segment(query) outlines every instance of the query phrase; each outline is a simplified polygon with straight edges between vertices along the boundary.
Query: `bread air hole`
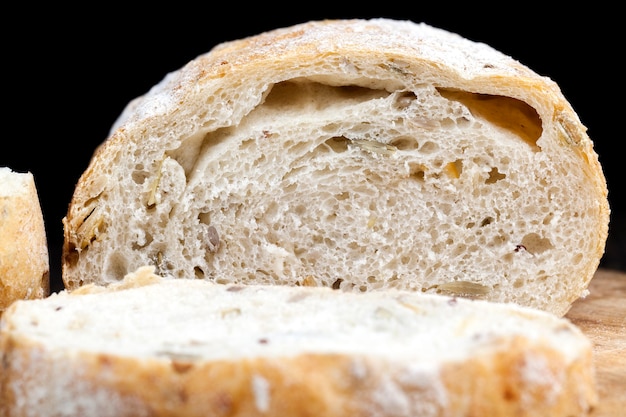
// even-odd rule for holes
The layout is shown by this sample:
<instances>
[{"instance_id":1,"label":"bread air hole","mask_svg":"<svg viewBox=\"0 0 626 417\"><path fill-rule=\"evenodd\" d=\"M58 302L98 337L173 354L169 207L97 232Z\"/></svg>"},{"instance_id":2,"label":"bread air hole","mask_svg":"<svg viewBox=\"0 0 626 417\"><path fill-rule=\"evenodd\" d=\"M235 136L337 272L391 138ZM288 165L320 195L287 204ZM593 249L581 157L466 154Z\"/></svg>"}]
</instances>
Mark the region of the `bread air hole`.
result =
<instances>
[{"instance_id":1,"label":"bread air hole","mask_svg":"<svg viewBox=\"0 0 626 417\"><path fill-rule=\"evenodd\" d=\"M325 146L327 146L331 151L336 153L340 153L344 152L348 150L348 145L349 139L342 137L333 137L325 141Z\"/></svg>"},{"instance_id":2,"label":"bread air hole","mask_svg":"<svg viewBox=\"0 0 626 417\"><path fill-rule=\"evenodd\" d=\"M408 162L409 168L409 176L410 178L418 181L419 182L423 182L425 177L425 172L426 168L424 165L413 162Z\"/></svg>"},{"instance_id":3,"label":"bread air hole","mask_svg":"<svg viewBox=\"0 0 626 417\"><path fill-rule=\"evenodd\" d=\"M272 86L271 91L266 96L263 105L267 107L290 110L296 108L302 109L304 111L314 111L324 108L332 103L343 102L351 102L354 106L358 103L389 96L391 93L384 90L355 86L333 86L320 83L303 80L293 80L278 83ZM406 95L401 101L402 105L406 106L408 97ZM323 97L325 99L311 100L311 97Z\"/></svg>"},{"instance_id":4,"label":"bread air hole","mask_svg":"<svg viewBox=\"0 0 626 417\"><path fill-rule=\"evenodd\" d=\"M539 235L535 233L531 233L524 236L522 240L521 245L529 252L533 254L539 254L553 248L553 246L550 240L546 238L543 238Z\"/></svg>"},{"instance_id":5,"label":"bread air hole","mask_svg":"<svg viewBox=\"0 0 626 417\"><path fill-rule=\"evenodd\" d=\"M493 184L507 177L506 176L506 175L500 173L497 168L493 167L490 171L488 175L488 177L485 181L486 184Z\"/></svg>"},{"instance_id":6,"label":"bread air hole","mask_svg":"<svg viewBox=\"0 0 626 417\"><path fill-rule=\"evenodd\" d=\"M415 138L407 136L401 136L391 140L390 145L399 150L417 150L419 147L419 143Z\"/></svg>"},{"instance_id":7,"label":"bread air hole","mask_svg":"<svg viewBox=\"0 0 626 417\"><path fill-rule=\"evenodd\" d=\"M472 93L462 91L445 89L438 89L439 93L444 97L462 104L477 118L485 120L491 124L509 131L514 134L531 147L534 152L540 151L537 142L542 133L542 125L541 120L536 110L524 102L513 98L493 95Z\"/></svg>"},{"instance_id":8,"label":"bread air hole","mask_svg":"<svg viewBox=\"0 0 626 417\"><path fill-rule=\"evenodd\" d=\"M395 100L394 104L396 108L402 110L408 108L416 99L416 95L412 92L410 92L406 91L408 92L403 92L398 94Z\"/></svg>"}]
</instances>

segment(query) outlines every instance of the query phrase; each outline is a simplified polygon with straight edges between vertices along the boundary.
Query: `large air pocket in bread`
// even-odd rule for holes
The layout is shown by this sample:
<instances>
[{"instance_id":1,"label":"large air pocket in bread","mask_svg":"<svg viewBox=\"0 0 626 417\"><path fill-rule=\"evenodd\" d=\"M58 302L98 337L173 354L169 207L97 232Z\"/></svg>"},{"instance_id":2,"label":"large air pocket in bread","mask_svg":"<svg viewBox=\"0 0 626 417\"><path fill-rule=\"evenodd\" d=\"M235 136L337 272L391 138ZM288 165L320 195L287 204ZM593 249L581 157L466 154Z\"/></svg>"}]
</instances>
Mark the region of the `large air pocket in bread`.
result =
<instances>
[{"instance_id":1,"label":"large air pocket in bread","mask_svg":"<svg viewBox=\"0 0 626 417\"><path fill-rule=\"evenodd\" d=\"M490 47L423 24L383 19L311 22L220 45L171 74L146 94L129 104L79 180L64 223L63 279L68 290L90 282L102 284L118 281L141 265L154 265L158 274L235 283L261 283L329 286L354 292L391 288L469 296L536 307L562 315L585 291L604 251L609 219L606 183L592 143L574 110L554 82Z\"/></svg>"}]
</instances>

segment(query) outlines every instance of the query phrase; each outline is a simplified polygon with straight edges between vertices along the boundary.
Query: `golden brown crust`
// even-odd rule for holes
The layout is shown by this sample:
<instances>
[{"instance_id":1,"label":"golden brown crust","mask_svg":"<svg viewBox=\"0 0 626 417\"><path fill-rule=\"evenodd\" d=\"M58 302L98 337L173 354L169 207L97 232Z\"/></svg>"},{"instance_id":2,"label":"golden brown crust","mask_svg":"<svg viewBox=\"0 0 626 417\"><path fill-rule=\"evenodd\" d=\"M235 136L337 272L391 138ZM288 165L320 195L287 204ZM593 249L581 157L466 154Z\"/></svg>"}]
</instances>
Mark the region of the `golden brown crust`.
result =
<instances>
[{"instance_id":1,"label":"golden brown crust","mask_svg":"<svg viewBox=\"0 0 626 417\"><path fill-rule=\"evenodd\" d=\"M453 391L461 393L459 407L460 415L477 416L497 415L508 416L558 415L567 416L586 415L599 400L594 387L595 379L592 352L588 351L586 355L571 363L565 363L560 353L534 345L526 340L519 338L504 342L501 349L494 355L474 358L462 371L453 366L446 367L443 378ZM461 377L463 373L477 375L471 379ZM467 398L474 399L469 406L463 402Z\"/></svg>"},{"instance_id":2,"label":"golden brown crust","mask_svg":"<svg viewBox=\"0 0 626 417\"><path fill-rule=\"evenodd\" d=\"M4 193L0 190L0 316L9 305L16 300L43 298L49 294L49 265L47 241L43 217L33 177L30 173L23 174L12 172L8 175L5 170L4 175L23 176L23 180L15 181L25 183L19 186L19 191Z\"/></svg>"},{"instance_id":3,"label":"golden brown crust","mask_svg":"<svg viewBox=\"0 0 626 417\"><path fill-rule=\"evenodd\" d=\"M567 365L560 354L543 345L520 338L500 345L497 349L458 363L441 364L439 385L425 373L422 380L407 377L413 371L410 364L382 362L372 359L326 354L298 355L287 357L193 363L184 359L137 359L82 353L70 355L46 352L46 348L17 339L5 339L0 395L7 417L38 415L35 407L59 409L59 401L68 401L68 416L90 415L91 407L110 407L100 415L121 417L212 416L244 417L251 416L381 416L447 416L451 415L504 417L559 416L584 416L596 403L591 352ZM7 384L11 380L20 380L21 384ZM40 381L55 381L52 386Z\"/></svg>"}]
</instances>

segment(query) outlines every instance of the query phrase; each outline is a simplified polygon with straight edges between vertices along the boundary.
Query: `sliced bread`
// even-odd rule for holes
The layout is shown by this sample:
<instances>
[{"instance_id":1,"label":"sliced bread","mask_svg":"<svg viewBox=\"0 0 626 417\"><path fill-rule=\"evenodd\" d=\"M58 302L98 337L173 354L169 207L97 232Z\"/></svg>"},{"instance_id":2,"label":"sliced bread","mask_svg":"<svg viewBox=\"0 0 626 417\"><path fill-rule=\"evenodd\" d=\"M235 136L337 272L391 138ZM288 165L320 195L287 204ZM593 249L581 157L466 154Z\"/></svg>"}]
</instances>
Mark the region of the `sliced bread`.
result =
<instances>
[{"instance_id":1,"label":"sliced bread","mask_svg":"<svg viewBox=\"0 0 626 417\"><path fill-rule=\"evenodd\" d=\"M389 289L362 293L335 291L329 288L264 285L215 284L205 280L180 280L160 278L152 273L154 267L144 267L107 288L90 284L72 292L56 293L44 300L16 301L2 318L0 326L0 410L6 417L47 416L151 417L168 416L323 416L327 417L350 416L417 416L564 417L583 416L596 402L591 344L581 332L567 320L548 313L519 306Z\"/></svg>"},{"instance_id":2,"label":"sliced bread","mask_svg":"<svg viewBox=\"0 0 626 417\"><path fill-rule=\"evenodd\" d=\"M555 82L488 46L424 24L386 19L314 21L222 44L169 75L146 94L130 103L113 127L110 137L99 147L77 185L64 221L63 280L69 290L88 283L105 284L115 282L142 265L154 265L158 275L232 283L303 285L309 283L359 292L392 288L431 293L469 295L499 302L513 302L563 315L577 298L584 296L603 253L608 231L609 211L605 178L587 131Z\"/></svg>"},{"instance_id":3,"label":"sliced bread","mask_svg":"<svg viewBox=\"0 0 626 417\"><path fill-rule=\"evenodd\" d=\"M21 299L33 299L45 297L49 294L49 258L47 238L42 210L33 175L29 172L17 172L7 167L0 167L0 317L12 302Z\"/></svg>"}]
</instances>

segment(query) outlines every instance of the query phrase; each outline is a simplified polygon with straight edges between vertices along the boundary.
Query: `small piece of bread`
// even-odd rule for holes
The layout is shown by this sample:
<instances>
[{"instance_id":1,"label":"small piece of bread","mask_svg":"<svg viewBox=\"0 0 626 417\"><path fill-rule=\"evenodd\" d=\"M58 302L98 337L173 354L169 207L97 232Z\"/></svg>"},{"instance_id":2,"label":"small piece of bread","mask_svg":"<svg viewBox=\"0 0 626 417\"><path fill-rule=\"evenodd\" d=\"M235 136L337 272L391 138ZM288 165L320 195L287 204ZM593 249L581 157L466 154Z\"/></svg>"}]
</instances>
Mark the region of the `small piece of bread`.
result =
<instances>
[{"instance_id":1,"label":"small piece of bread","mask_svg":"<svg viewBox=\"0 0 626 417\"><path fill-rule=\"evenodd\" d=\"M108 288L87 285L71 293L61 292L46 299L17 302L3 315L0 330L0 349L3 368L0 377L0 409L4 416L94 416L104 417L215 416L326 416L408 416L570 417L584 415L597 402L591 344L581 332L567 320L545 312L520 306L395 290L354 293L322 287L216 284L202 280L165 279L152 274L153 267L144 267Z\"/></svg>"},{"instance_id":2,"label":"small piece of bread","mask_svg":"<svg viewBox=\"0 0 626 417\"><path fill-rule=\"evenodd\" d=\"M49 294L49 255L44 221L39 199L33 176L30 172L24 173L16 172L6 167L0 167L0 317L12 302L21 299L35 299L44 297Z\"/></svg>"},{"instance_id":3,"label":"small piece of bread","mask_svg":"<svg viewBox=\"0 0 626 417\"><path fill-rule=\"evenodd\" d=\"M169 75L145 95L129 104L79 180L64 221L63 278L67 290L89 283L104 284L118 281L142 265L154 265L158 275L233 283L314 284L358 292L394 288L423 292L463 295L530 306L563 315L578 298L584 295L603 254L608 231L609 211L605 178L585 127L554 82L488 46L427 25L384 19L310 22L223 44Z\"/></svg>"}]
</instances>

